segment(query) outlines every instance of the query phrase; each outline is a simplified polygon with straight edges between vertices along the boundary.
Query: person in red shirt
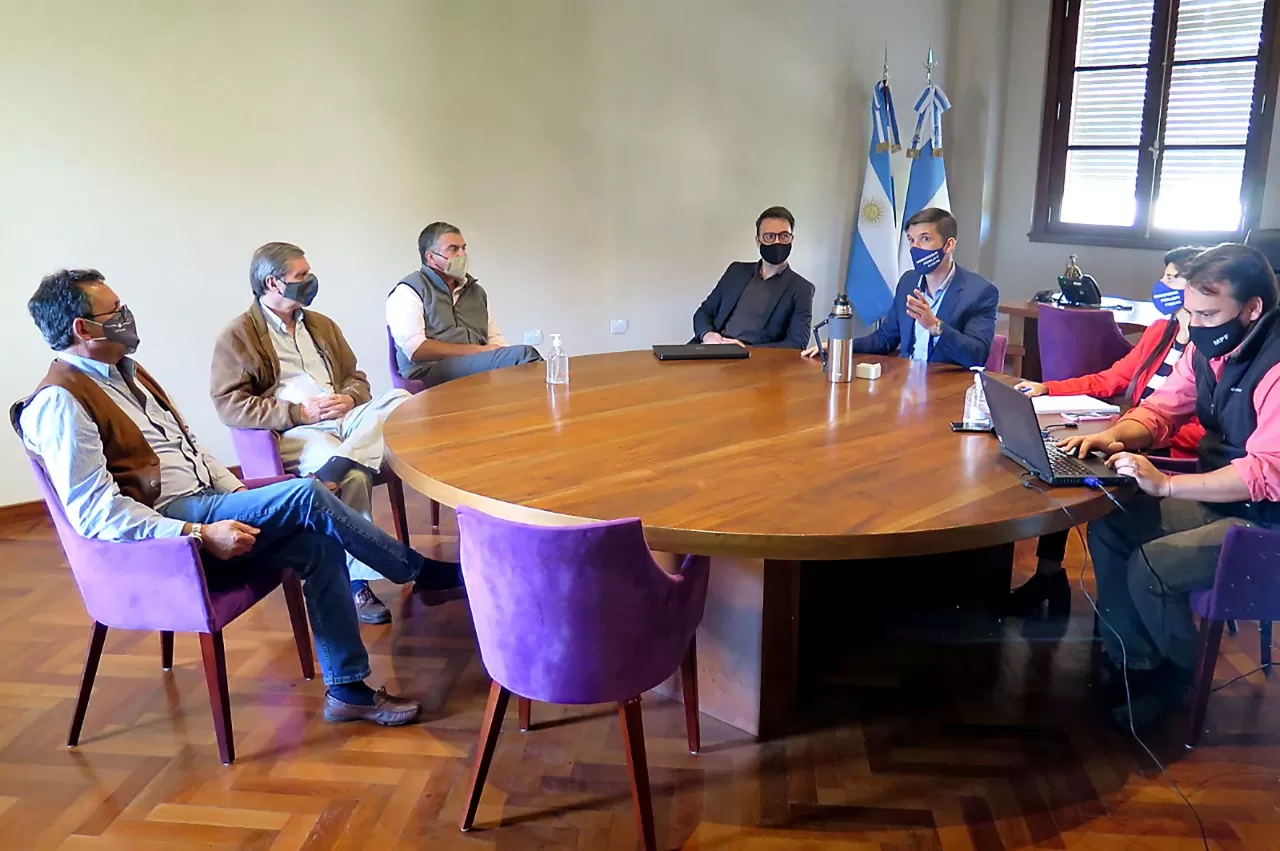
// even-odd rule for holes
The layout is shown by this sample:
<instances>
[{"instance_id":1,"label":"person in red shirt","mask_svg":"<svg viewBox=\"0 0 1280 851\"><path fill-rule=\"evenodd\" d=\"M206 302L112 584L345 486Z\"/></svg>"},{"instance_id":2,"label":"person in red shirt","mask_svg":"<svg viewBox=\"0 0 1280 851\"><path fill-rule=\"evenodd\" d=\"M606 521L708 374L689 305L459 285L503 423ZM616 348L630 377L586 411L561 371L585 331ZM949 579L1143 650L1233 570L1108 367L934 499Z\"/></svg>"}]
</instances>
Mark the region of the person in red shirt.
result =
<instances>
[{"instance_id":1,"label":"person in red shirt","mask_svg":"<svg viewBox=\"0 0 1280 851\"><path fill-rule=\"evenodd\" d=\"M1136 406L1162 386L1183 354L1189 338L1188 315L1182 306L1186 285L1185 271L1202 248L1184 247L1171 250L1164 255L1165 272L1153 289L1153 303L1170 318L1157 321L1147 328L1132 350L1108 369L1095 374L1048 382L1021 381L1015 387L1030 396L1083 394L1105 399L1123 395ZM1036 572L1031 579L1011 592L1008 609L1011 615L1025 617L1040 611L1046 604L1051 617L1067 617L1071 603L1070 585L1062 565L1070 529L1041 537L1038 543ZM1205 430L1193 416L1172 437L1167 453L1175 458L1194 458Z\"/></svg>"},{"instance_id":2,"label":"person in red shirt","mask_svg":"<svg viewBox=\"0 0 1280 851\"><path fill-rule=\"evenodd\" d=\"M1123 507L1088 525L1088 544L1094 567L1103 644L1116 703L1114 719L1125 726L1150 724L1181 705L1190 689L1198 638L1189 602L1190 593L1212 587L1223 540L1234 525L1280 528L1280 288L1268 259L1253 247L1227 243L1199 254L1188 269L1185 306L1190 318L1190 345L1163 386L1102 433L1068 438L1058 445L1083 457L1095 449L1107 453L1109 467L1134 480L1140 492L1126 500ZM1198 451L1198 473L1171 475L1156 468L1142 450L1169 445L1175 434L1195 415L1206 429ZM1132 715L1120 686L1132 691Z\"/></svg>"}]
</instances>

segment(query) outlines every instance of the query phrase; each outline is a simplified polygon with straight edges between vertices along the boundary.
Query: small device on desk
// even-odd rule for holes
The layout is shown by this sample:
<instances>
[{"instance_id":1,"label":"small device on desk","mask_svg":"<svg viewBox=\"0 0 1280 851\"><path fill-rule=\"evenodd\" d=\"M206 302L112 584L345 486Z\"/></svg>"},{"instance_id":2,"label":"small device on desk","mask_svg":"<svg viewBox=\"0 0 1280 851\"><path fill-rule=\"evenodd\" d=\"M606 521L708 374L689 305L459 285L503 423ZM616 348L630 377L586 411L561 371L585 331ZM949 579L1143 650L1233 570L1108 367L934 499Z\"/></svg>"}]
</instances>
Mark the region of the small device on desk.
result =
<instances>
[{"instance_id":1,"label":"small device on desk","mask_svg":"<svg viewBox=\"0 0 1280 851\"><path fill-rule=\"evenodd\" d=\"M980 433L987 434L994 433L994 428L990 426L981 426L969 423L958 421L952 421L949 426L953 432L964 433Z\"/></svg>"},{"instance_id":2,"label":"small device on desk","mask_svg":"<svg viewBox=\"0 0 1280 851\"><path fill-rule=\"evenodd\" d=\"M1092 276L1084 274L1076 262L1076 255L1070 255L1068 264L1063 275L1058 277L1058 283L1061 294L1061 303L1071 306L1080 307L1101 307L1102 299L1100 289L1096 281Z\"/></svg>"},{"instance_id":3,"label":"small device on desk","mask_svg":"<svg viewBox=\"0 0 1280 851\"><path fill-rule=\"evenodd\" d=\"M686 345L654 345L652 349L658 360L669 361L736 359L746 359L750 357L749 349L735 344L688 344Z\"/></svg>"},{"instance_id":4,"label":"small device on desk","mask_svg":"<svg viewBox=\"0 0 1280 851\"><path fill-rule=\"evenodd\" d=\"M1038 478L1050 485L1061 486L1083 486L1087 479L1095 479L1102 484L1121 484L1132 480L1117 474L1098 458L1080 458L1066 453L1057 447L1055 438L1045 436L1040 428L1031 398L984 373L982 381L994 428L1001 445L1001 452Z\"/></svg>"}]
</instances>

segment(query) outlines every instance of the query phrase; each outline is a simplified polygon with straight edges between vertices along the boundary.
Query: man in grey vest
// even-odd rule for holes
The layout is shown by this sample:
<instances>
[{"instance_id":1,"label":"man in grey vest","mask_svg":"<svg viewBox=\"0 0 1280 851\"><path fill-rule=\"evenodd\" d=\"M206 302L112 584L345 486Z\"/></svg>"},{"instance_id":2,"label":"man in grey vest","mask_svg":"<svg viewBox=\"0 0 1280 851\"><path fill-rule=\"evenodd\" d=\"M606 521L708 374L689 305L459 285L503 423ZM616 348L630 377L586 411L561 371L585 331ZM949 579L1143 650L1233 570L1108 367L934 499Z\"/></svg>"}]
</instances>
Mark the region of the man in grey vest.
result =
<instances>
[{"instance_id":1,"label":"man in grey vest","mask_svg":"<svg viewBox=\"0 0 1280 851\"><path fill-rule=\"evenodd\" d=\"M466 243L457 227L444 222L433 222L422 231L417 242L422 268L399 281L386 300L386 322L396 346L397 366L402 377L423 381L429 388L460 377L542 360L536 349L526 345L508 345L489 311L486 292L468 272L469 263Z\"/></svg>"}]
</instances>

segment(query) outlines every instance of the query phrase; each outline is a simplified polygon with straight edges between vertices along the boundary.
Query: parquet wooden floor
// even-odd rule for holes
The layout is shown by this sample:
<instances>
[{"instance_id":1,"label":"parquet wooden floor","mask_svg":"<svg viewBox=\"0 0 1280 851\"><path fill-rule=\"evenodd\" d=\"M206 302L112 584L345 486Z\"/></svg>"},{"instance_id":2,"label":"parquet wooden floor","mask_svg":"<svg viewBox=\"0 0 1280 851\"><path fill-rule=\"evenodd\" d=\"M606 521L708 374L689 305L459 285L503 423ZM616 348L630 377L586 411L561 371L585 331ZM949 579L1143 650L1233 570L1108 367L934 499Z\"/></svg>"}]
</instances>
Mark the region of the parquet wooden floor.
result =
<instances>
[{"instance_id":1,"label":"parquet wooden floor","mask_svg":"<svg viewBox=\"0 0 1280 851\"><path fill-rule=\"evenodd\" d=\"M535 731L521 734L510 716L503 732L473 834L458 834L456 824L487 688L464 605L422 610L398 603L393 626L365 628L377 678L428 701L425 724L395 730L325 723L320 716L323 685L300 681L283 601L277 595L226 631L238 760L228 769L218 759L195 637L178 635L174 671L162 674L156 634L110 633L79 750L63 747L89 631L88 623L50 527L40 519L0 526L0 849L156 851L175 848L318 849L635 848L637 841L616 714L607 708L534 707ZM1255 675L1214 695L1204 746L1189 755L1168 735L1149 738L1170 769L1158 777L1130 739L1111 729L1086 695L1089 621L1081 598L1064 637L1021 625L910 623L851 640L846 660L834 659L803 688L811 731L762 745L704 715L702 755L686 753L680 706L647 696L644 715L660 845L687 849L1201 849L1195 817L1168 784L1173 778L1194 802L1214 849L1280 849L1280 686ZM1256 666L1256 625L1243 623L1218 664L1219 681ZM425 503L410 499L410 518L426 518ZM421 546L451 547L449 540L416 536ZM1033 562L1030 548L1019 547L1020 567ZM1079 571L1080 550L1073 539L1072 575Z\"/></svg>"}]
</instances>

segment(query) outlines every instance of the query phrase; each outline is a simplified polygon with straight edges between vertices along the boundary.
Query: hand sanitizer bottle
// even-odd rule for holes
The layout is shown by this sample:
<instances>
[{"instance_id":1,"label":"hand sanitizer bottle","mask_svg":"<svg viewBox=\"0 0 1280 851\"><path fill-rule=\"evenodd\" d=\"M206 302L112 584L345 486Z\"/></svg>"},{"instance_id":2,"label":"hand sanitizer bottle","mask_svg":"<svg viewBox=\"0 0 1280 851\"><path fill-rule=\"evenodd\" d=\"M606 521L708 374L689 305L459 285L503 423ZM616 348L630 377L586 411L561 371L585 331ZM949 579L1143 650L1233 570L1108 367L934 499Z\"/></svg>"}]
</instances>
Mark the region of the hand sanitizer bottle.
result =
<instances>
[{"instance_id":1,"label":"hand sanitizer bottle","mask_svg":"<svg viewBox=\"0 0 1280 851\"><path fill-rule=\"evenodd\" d=\"M963 422L966 427L989 429L992 425L989 408L982 384L982 374L985 370L984 367L971 367L974 374L974 384L966 390L964 406Z\"/></svg>"},{"instance_id":2,"label":"hand sanitizer bottle","mask_svg":"<svg viewBox=\"0 0 1280 851\"><path fill-rule=\"evenodd\" d=\"M552 385L569 384L569 358L562 346L560 334L550 334L552 348L547 359L547 383Z\"/></svg>"}]
</instances>

